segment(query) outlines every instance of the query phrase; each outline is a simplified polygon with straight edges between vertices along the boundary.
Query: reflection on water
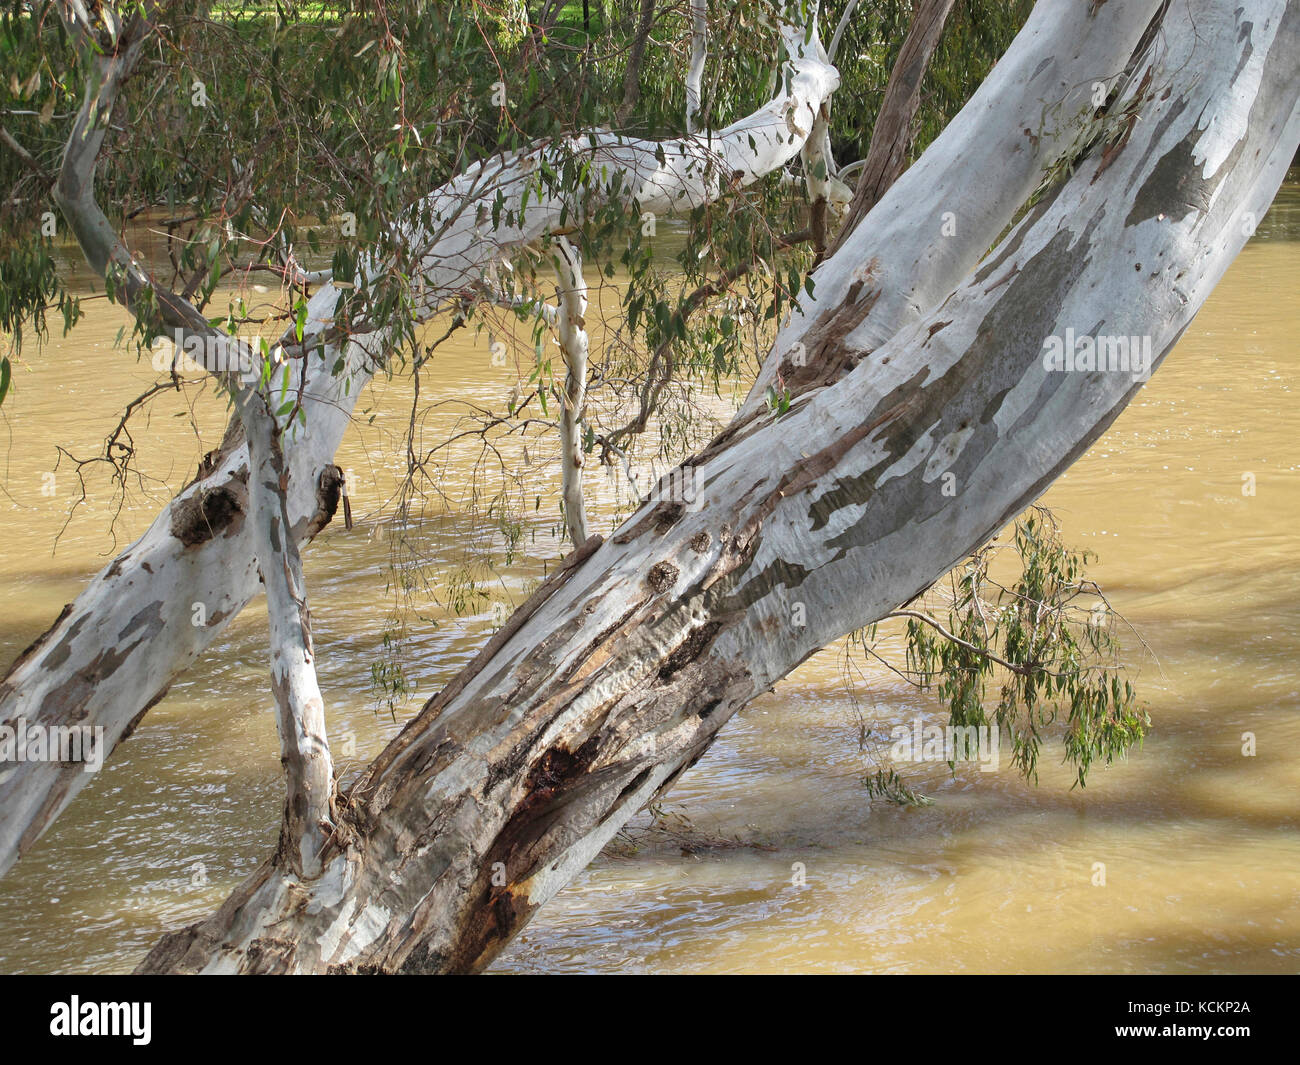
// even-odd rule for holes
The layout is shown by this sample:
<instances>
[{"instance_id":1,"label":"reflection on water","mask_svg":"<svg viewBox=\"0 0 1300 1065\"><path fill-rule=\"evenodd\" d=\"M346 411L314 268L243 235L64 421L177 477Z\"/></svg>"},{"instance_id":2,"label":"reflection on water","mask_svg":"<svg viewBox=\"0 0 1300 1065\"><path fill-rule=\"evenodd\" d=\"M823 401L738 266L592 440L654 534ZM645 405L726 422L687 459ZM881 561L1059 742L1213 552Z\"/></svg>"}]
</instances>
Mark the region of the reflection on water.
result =
<instances>
[{"instance_id":1,"label":"reflection on water","mask_svg":"<svg viewBox=\"0 0 1300 1065\"><path fill-rule=\"evenodd\" d=\"M1049 751L1037 789L1002 771L913 766L906 779L938 801L918 810L866 803L856 721L832 647L740 715L666 799L663 829L646 816L546 908L495 965L496 971L1295 971L1300 962L1300 685L1294 663L1300 656L1300 494L1293 387L1300 317L1300 186L1290 185L1170 358L1108 434L1047 495L1071 542L1097 551L1096 576L1153 649L1137 678L1155 724L1143 750L1076 791ZM265 682L264 622L256 602L160 705L38 846L2 883L0 971L128 970L161 932L212 910L272 846L281 799L277 747ZM154 378L112 348L120 319L101 304L90 304L91 325L33 358L4 409L0 652L11 659L113 553L104 529L114 510L102 478L50 554L78 485L66 456L56 471L53 497L41 495L61 443L75 456L93 454L124 403ZM382 598L389 549L377 516L404 460L393 443L410 413L402 383L377 389L340 459L359 483L357 529L330 528L308 554L322 676L336 748L349 737L353 772L394 735L420 695L393 717L374 711L368 669L382 651ZM167 397L136 431L144 476L117 519L120 545L140 531L221 430L225 412L209 397ZM465 663L492 622L489 614L414 627L408 656L425 697ZM500 403L509 386L489 364L485 338L442 348L429 387L439 394ZM936 704L877 671L864 694L875 736L920 714L938 722ZM538 557L554 557L550 515L540 515L524 548ZM453 494L469 484L468 463L448 469L443 487ZM467 529L449 523L432 548L451 553ZM521 564L507 578L516 598L538 568ZM1257 755L1241 755L1245 732L1256 736ZM1254 474L1256 495L1243 495L1243 475Z\"/></svg>"}]
</instances>

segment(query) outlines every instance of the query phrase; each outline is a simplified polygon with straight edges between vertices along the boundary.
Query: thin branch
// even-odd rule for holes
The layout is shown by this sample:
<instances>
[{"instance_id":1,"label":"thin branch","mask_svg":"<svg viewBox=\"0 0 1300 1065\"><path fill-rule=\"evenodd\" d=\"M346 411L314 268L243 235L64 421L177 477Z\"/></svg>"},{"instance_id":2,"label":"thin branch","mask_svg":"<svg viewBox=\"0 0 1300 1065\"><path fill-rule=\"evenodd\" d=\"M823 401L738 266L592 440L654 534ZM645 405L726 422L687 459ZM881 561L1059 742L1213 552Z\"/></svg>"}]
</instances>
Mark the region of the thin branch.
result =
<instances>
[{"instance_id":1,"label":"thin branch","mask_svg":"<svg viewBox=\"0 0 1300 1065\"><path fill-rule=\"evenodd\" d=\"M63 162L52 192L91 269L107 280L120 273L121 284L116 296L139 322L144 319L146 303L156 303L162 323L179 334L182 340L197 338L210 359L204 359L208 367L241 365L240 352L225 352L227 345L242 349L242 343L214 329L196 306L157 283L121 241L95 199L94 171L120 91L132 74L152 29L143 8L124 23L109 5L95 5L99 21L92 23L84 5L74 0L63 0L59 9L71 36L83 39L82 55L87 69L85 93L64 150Z\"/></svg>"},{"instance_id":2,"label":"thin branch","mask_svg":"<svg viewBox=\"0 0 1300 1065\"><path fill-rule=\"evenodd\" d=\"M40 178L46 190L53 186L55 179L24 147L15 140L6 128L0 125L0 139L19 159L24 165Z\"/></svg>"},{"instance_id":3,"label":"thin branch","mask_svg":"<svg viewBox=\"0 0 1300 1065\"><path fill-rule=\"evenodd\" d=\"M625 425L605 435L601 443L611 448L626 437L638 435L645 430L649 419L657 408L659 396L672 377L674 365L672 357L675 329L669 328L669 338L657 346L650 359L640 397L638 413ZM674 324L683 324L695 311L709 300L727 290L733 283L754 269L755 259L749 259L726 270L718 278L700 285L681 302L674 316ZM777 243L782 247L791 247L812 239L815 234L810 227L777 237Z\"/></svg>"},{"instance_id":4,"label":"thin branch","mask_svg":"<svg viewBox=\"0 0 1300 1065\"><path fill-rule=\"evenodd\" d=\"M566 369L566 377L560 419L562 490L566 528L575 547L585 543L588 537L588 525L582 489L583 454L581 437L585 403L589 340L585 325L588 295L580 252L563 237L558 237L554 261L557 277L557 295L558 313L555 326Z\"/></svg>"},{"instance_id":5,"label":"thin branch","mask_svg":"<svg viewBox=\"0 0 1300 1065\"><path fill-rule=\"evenodd\" d=\"M827 52L828 60L833 63L848 23L858 4L859 0L850 0L843 13L832 36Z\"/></svg>"},{"instance_id":6,"label":"thin branch","mask_svg":"<svg viewBox=\"0 0 1300 1065\"><path fill-rule=\"evenodd\" d=\"M913 121L919 108L922 82L955 0L917 0L905 40L890 75L856 190L845 220L829 253L833 254L903 172L906 165Z\"/></svg>"},{"instance_id":7,"label":"thin branch","mask_svg":"<svg viewBox=\"0 0 1300 1065\"><path fill-rule=\"evenodd\" d=\"M969 651L996 663L1014 673L1024 676L1030 676L1041 673L1053 676L1061 676L1031 663L1027 666L1014 663L1002 658L990 651L970 643L951 633L938 622L927 615L913 611L895 611L885 615L885 618L907 618L922 622L932 627L945 639Z\"/></svg>"}]
</instances>

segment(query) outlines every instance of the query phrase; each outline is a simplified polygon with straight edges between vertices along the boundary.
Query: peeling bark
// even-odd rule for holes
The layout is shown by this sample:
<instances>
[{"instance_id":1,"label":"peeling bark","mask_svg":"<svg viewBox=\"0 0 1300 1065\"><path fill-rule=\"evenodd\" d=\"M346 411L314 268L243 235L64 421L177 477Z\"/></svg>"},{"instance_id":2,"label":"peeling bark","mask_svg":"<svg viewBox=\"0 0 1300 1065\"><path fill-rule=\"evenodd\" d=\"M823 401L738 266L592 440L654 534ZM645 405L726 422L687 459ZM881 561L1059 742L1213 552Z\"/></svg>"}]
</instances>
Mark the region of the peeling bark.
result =
<instances>
[{"instance_id":1,"label":"peeling bark","mask_svg":"<svg viewBox=\"0 0 1300 1065\"><path fill-rule=\"evenodd\" d=\"M461 972L482 970L541 905L582 869L634 812L698 758L730 715L827 643L908 601L1034 499L1101 434L1141 386L1140 375L1112 370L1058 371L1044 359L1045 340L1067 332L1149 337L1157 364L1173 346L1246 239L1244 212L1262 216L1300 142L1294 58L1300 45L1300 13L1282 0L1243 0L1231 10L1210 0L1177 0L1128 91L1140 115L1122 148L1097 140L1063 181L1002 240L981 269L954 283L946 299L918 314L828 386L804 393L780 419L768 416L694 460L699 506L679 508L668 523L650 519L662 504L641 508L609 542L585 545L483 652L393 740L344 799L343 822L317 882L306 885L272 858L212 918L164 938L140 967L144 972ZM879 323L866 318L826 342L832 357L862 345ZM819 286L804 328L839 307L849 284ZM845 282L861 266L850 241L821 268ZM959 488L954 497L939 488L949 472ZM1062 51L1074 51L1078 36L1061 36Z\"/></svg>"},{"instance_id":2,"label":"peeling bark","mask_svg":"<svg viewBox=\"0 0 1300 1065\"><path fill-rule=\"evenodd\" d=\"M100 573L0 682L0 721L102 726L106 757L260 589L255 539L246 519L249 456L242 434L229 434L222 447L141 537ZM785 27L789 61L779 93L760 110L705 138L690 137L658 143L604 133L581 139L563 150L585 152L621 179L619 197L665 215L692 208L779 169L799 152L820 104L839 82L815 35L807 42L801 29ZM498 190L519 202L548 146L510 158L493 160L449 182L422 205L439 226L432 234L413 226L408 239L421 253L429 312L477 281L491 262L576 221L559 195L533 200L527 212L494 228L488 221ZM383 361L385 336L372 333L325 341L323 357L310 354L285 393L276 393L272 406L297 400L306 422L285 428L282 444L287 464L287 522L297 541L316 535L328 520L319 493L359 396ZM88 781L86 773L69 773L54 763L24 762L0 772L0 875L28 850ZM332 327L340 289L327 283L309 301L308 335L300 349L310 352ZM108 250L120 247L110 229ZM340 358L343 372L331 373Z\"/></svg>"}]
</instances>

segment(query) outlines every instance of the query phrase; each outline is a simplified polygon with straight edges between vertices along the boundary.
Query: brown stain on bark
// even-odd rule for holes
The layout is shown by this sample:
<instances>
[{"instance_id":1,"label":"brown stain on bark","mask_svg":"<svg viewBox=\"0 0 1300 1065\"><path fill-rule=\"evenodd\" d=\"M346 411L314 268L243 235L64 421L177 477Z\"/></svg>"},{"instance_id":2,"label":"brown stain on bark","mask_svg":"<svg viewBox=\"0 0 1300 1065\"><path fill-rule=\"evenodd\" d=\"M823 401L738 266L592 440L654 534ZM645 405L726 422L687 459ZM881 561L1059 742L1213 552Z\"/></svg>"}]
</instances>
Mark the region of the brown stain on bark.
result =
<instances>
[{"instance_id":1,"label":"brown stain on bark","mask_svg":"<svg viewBox=\"0 0 1300 1065\"><path fill-rule=\"evenodd\" d=\"M638 598L614 623L606 627L592 642L590 651L564 678L565 684L573 684L586 680L612 658L620 643L640 622L638 615L645 603L644 599Z\"/></svg>"},{"instance_id":2,"label":"brown stain on bark","mask_svg":"<svg viewBox=\"0 0 1300 1065\"><path fill-rule=\"evenodd\" d=\"M328 464L321 470L317 483L317 508L313 515L303 523L295 527L294 534L297 539L311 541L331 522L343 497L345 478L344 471L338 465Z\"/></svg>"},{"instance_id":3,"label":"brown stain on bark","mask_svg":"<svg viewBox=\"0 0 1300 1065\"><path fill-rule=\"evenodd\" d=\"M247 471L241 471L220 485L211 488L203 487L177 502L172 509L170 529L173 535L187 548L201 545L221 534L237 533L242 527L248 504Z\"/></svg>"},{"instance_id":4,"label":"brown stain on bark","mask_svg":"<svg viewBox=\"0 0 1300 1065\"><path fill-rule=\"evenodd\" d=\"M273 975L282 974L290 970L298 945L292 940L262 937L252 941L248 946L241 969L244 975Z\"/></svg>"},{"instance_id":5,"label":"brown stain on bark","mask_svg":"<svg viewBox=\"0 0 1300 1065\"><path fill-rule=\"evenodd\" d=\"M851 286L844 301L815 320L803 335L802 348L796 348L782 360L778 373L786 392L793 397L816 387L837 381L851 370L870 352L850 347L845 339L865 321L882 294L880 289L874 287L861 294L876 265L874 259L866 268L865 275ZM797 362L794 356L796 350L800 354Z\"/></svg>"}]
</instances>

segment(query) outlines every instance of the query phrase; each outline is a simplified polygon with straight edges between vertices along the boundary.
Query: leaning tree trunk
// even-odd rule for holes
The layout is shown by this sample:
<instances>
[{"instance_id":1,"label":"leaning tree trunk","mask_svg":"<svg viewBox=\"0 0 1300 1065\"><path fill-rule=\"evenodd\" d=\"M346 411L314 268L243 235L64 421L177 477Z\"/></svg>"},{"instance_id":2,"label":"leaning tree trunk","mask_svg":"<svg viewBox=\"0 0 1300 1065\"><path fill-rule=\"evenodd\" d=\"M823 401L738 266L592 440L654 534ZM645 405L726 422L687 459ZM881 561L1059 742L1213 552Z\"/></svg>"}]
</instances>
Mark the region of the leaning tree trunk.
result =
<instances>
[{"instance_id":1,"label":"leaning tree trunk","mask_svg":"<svg viewBox=\"0 0 1300 1065\"><path fill-rule=\"evenodd\" d=\"M210 919L164 938L141 966L142 971L320 972L473 971L484 967L543 903L584 867L627 819L701 755L730 715L825 644L910 599L1034 499L1104 431L1140 387L1143 369L1061 371L1044 359L1045 340L1067 336L1149 338L1155 364L1171 349L1270 203L1300 139L1295 60L1300 43L1300 15L1283 0L1173 0L1156 38L1076 165L945 299L883 343L873 336L859 299L870 267L846 247L826 261L808 322L838 310L845 321L817 340L827 364L851 366L837 383L801 393L785 415L750 418L685 465L697 491L643 506L608 542L593 538L566 561L456 679L403 730L348 793L321 878L307 883L270 859ZM966 184L985 184L962 157L946 161ZM1063 31L1057 47L1074 50L1078 39Z\"/></svg>"},{"instance_id":2,"label":"leaning tree trunk","mask_svg":"<svg viewBox=\"0 0 1300 1065\"><path fill-rule=\"evenodd\" d=\"M148 314L141 306L158 305L161 324L173 329L189 351L195 341L205 354L205 361L232 397L249 446L248 515L268 604L271 644L271 677L287 784L280 853L300 875L312 875L332 822L334 778L326 737L324 708L317 682L301 559L288 514L287 473L281 446L284 433L276 413L284 397L273 400L260 388L261 375L246 344L215 329L186 298L160 288L118 236L96 201L96 166L121 88L131 75L151 32L149 7L141 6L124 19L112 8L101 9L96 20L83 8L68 3L58 10L68 36L79 44L86 87L66 144L58 177L52 192L89 265L107 281L116 280L117 299L137 318Z\"/></svg>"},{"instance_id":3,"label":"leaning tree trunk","mask_svg":"<svg viewBox=\"0 0 1300 1065\"><path fill-rule=\"evenodd\" d=\"M868 289L860 296L872 334L881 340L943 299L985 251L1062 151L1078 137L1091 110L1088 88L1094 79L1122 69L1153 5L1104 9L1095 17L1073 0L1043 0L989 79L855 238L852 254L867 265ZM236 437L228 439L141 538L107 566L43 636L20 656L0 685L0 720L101 725L111 753L259 590L256 553L247 523L248 448ZM751 158L744 181L778 167L805 146L806 126L789 127L785 116L815 116L835 82L815 37L805 44L786 35L799 64L771 104L713 136L704 147L690 140L665 142L663 164L651 143L613 136L627 166L620 188L639 191L641 206L668 212L718 193L702 184L715 145ZM309 360L293 387L307 419L286 431L289 515L298 540L310 539L333 518L343 474L332 462L356 401L382 360L384 336L372 334L327 345L325 359ZM522 224L498 226L486 235L462 224L483 214L525 155L461 176L430 197L425 217L447 216L435 235L420 236L429 301L472 283L491 259L534 238L567 217L554 198L533 205ZM0 874L30 848L87 782L78 767L28 761L0 776ZM805 325L797 314L767 361L740 420L762 410L764 387L780 374L787 388L832 380L845 369L786 339ZM853 285L838 271L819 271L820 299L808 309L838 326L840 302ZM997 177L973 192L962 174L944 173L945 161L957 157ZM332 318L339 291L327 284L311 299L310 320L321 325ZM962 222L953 232L943 222L949 210L960 210ZM1061 53L1056 35L1076 41L1075 48ZM345 371L329 372L341 354Z\"/></svg>"},{"instance_id":4,"label":"leaning tree trunk","mask_svg":"<svg viewBox=\"0 0 1300 1065\"><path fill-rule=\"evenodd\" d=\"M260 588L255 530L249 524L249 462L247 445L236 433L206 459L195 480L175 498L141 537L94 578L73 604L14 663L0 683L0 722L103 727L106 755L132 733L148 710L165 696L171 684L215 641ZM799 153L823 102L839 83L815 33L787 25L781 34L787 62L777 95L760 109L707 136L652 142L606 131L479 164L430 195L413 214L405 241L421 263L426 314L480 282L491 263L550 233L576 225L584 209L611 198L666 216L699 206L782 167ZM305 417L284 430L288 524L297 542L309 541L331 520L340 496L343 472L332 462L359 396L383 361L385 334L336 337L330 332L341 290L327 283L309 300L307 337L296 346L289 337L281 345L303 355L285 399L298 401ZM0 876L34 844L88 781L79 765L25 761L0 772ZM517 209L545 161L557 170L572 156L586 156L608 182L579 205L557 192L532 193L527 211ZM498 194L511 209L491 223ZM324 337L324 356L306 354Z\"/></svg>"}]
</instances>

